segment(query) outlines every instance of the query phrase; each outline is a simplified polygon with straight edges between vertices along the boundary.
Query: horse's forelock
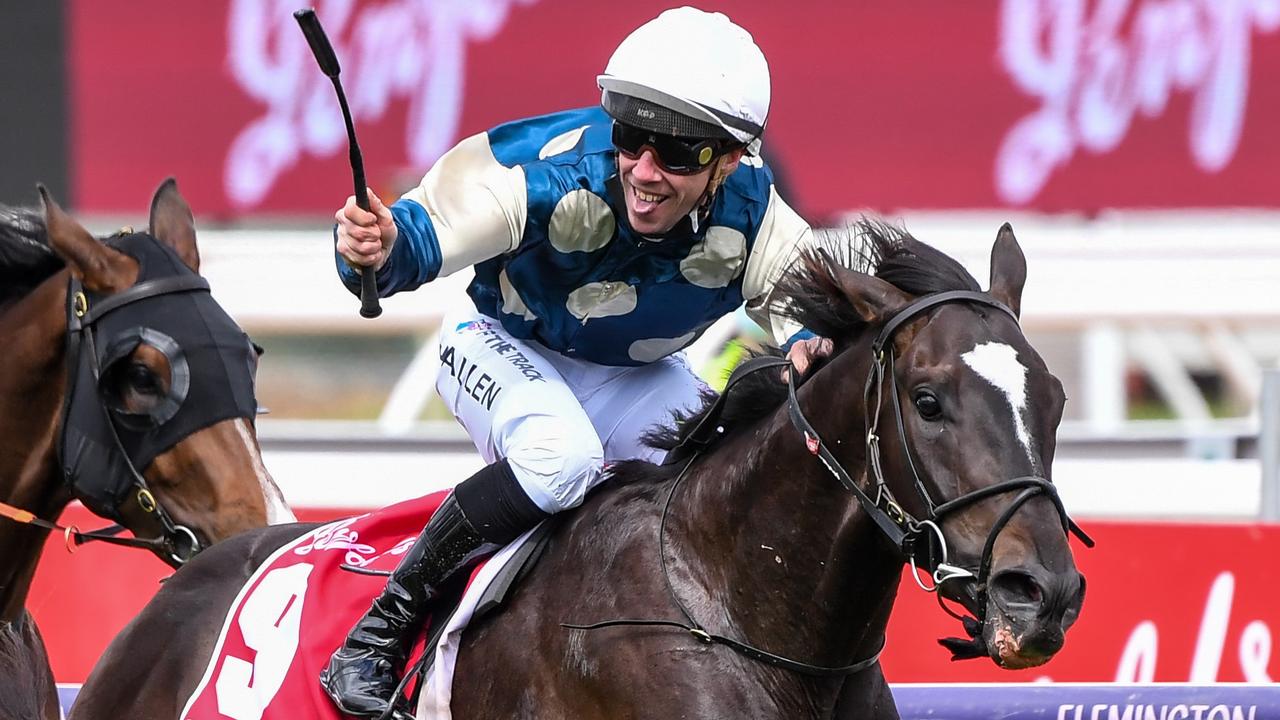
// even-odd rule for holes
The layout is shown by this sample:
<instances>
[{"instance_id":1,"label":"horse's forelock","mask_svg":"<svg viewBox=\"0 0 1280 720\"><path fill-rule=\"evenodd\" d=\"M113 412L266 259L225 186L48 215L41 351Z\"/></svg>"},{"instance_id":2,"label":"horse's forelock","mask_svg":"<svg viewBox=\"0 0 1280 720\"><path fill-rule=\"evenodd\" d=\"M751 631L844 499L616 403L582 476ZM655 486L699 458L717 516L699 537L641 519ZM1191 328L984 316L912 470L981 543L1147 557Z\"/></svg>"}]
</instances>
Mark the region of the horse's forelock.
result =
<instances>
[{"instance_id":1,"label":"horse's forelock","mask_svg":"<svg viewBox=\"0 0 1280 720\"><path fill-rule=\"evenodd\" d=\"M855 334L865 327L865 321L845 295L838 278L839 272L850 271L872 274L911 295L918 296L951 290L980 290L978 283L960 263L938 250L914 238L904 229L875 219L863 218L846 229L815 233L814 244L803 250L798 260L779 280L779 298L776 311L795 320L804 327L821 336L839 338Z\"/></svg>"},{"instance_id":2,"label":"horse's forelock","mask_svg":"<svg viewBox=\"0 0 1280 720\"><path fill-rule=\"evenodd\" d=\"M919 296L955 290L981 291L979 284L959 262L935 248L917 240L904 231L896 228L888 228L898 234L890 241L892 250L882 253L874 274L911 295Z\"/></svg>"}]
</instances>

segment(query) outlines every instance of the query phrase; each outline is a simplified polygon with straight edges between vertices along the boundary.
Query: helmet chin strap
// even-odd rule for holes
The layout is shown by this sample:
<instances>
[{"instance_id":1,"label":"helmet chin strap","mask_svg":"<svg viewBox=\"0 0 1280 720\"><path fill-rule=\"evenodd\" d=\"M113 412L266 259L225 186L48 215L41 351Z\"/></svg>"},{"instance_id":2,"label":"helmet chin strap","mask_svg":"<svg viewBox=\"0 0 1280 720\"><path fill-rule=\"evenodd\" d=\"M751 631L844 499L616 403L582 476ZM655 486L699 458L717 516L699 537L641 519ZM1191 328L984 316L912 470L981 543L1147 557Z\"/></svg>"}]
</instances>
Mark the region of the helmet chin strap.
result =
<instances>
[{"instance_id":1,"label":"helmet chin strap","mask_svg":"<svg viewBox=\"0 0 1280 720\"><path fill-rule=\"evenodd\" d=\"M709 211L716 192L730 174L725 171L726 164L724 155L716 160L716 164L710 177L706 188L695 206L695 216L699 225Z\"/></svg>"}]
</instances>

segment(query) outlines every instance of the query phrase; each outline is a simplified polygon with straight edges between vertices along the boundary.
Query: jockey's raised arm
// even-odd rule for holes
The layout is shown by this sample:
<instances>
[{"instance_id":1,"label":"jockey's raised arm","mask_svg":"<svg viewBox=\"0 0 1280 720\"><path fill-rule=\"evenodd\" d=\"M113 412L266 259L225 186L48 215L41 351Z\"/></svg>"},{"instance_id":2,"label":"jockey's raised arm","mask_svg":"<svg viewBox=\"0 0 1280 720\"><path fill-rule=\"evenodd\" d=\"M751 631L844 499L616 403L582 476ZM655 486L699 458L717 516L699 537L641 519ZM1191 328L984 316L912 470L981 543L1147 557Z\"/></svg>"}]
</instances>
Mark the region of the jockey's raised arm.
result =
<instances>
[{"instance_id":1,"label":"jockey's raised arm","mask_svg":"<svg viewBox=\"0 0 1280 720\"><path fill-rule=\"evenodd\" d=\"M770 169L758 158L771 96L768 64L749 33L722 15L686 7L667 11L625 37L598 78L601 105L508 122L462 141L435 164L419 184L388 207L371 196L371 213L348 203L336 214L337 271L346 286L358 293L360 272L375 272L380 297L413 288L471 266L476 274L467 291L475 307L444 318L437 389L489 465L455 487L323 674L322 683L341 710L370 718L386 710L404 660L406 640L443 581L490 548L508 543L550 515L579 505L599 479L605 462L635 458L660 460L662 453L641 443L646 429L699 406L705 386L689 368L681 351L719 318L743 306L784 347L806 336L800 327L776 315L771 299L775 283L812 231L777 194ZM800 361L821 353L822 346L806 339Z\"/></svg>"}]
</instances>

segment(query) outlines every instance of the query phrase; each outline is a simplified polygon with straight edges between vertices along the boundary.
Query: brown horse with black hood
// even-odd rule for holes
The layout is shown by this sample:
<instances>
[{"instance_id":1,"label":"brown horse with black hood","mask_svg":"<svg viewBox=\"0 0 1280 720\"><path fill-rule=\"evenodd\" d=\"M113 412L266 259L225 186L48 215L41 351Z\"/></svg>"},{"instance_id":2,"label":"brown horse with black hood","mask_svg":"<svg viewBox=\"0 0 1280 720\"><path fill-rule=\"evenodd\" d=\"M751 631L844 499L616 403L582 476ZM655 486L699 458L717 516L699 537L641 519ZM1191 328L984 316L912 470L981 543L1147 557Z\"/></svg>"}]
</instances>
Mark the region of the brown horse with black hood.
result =
<instances>
[{"instance_id":1,"label":"brown horse with black hood","mask_svg":"<svg viewBox=\"0 0 1280 720\"><path fill-rule=\"evenodd\" d=\"M51 530L66 532L69 543L97 539L146 548L176 568L204 547L244 530L295 519L263 465L254 429L256 349L210 295L207 282L198 274L199 257L192 213L171 179L152 198L149 233L124 231L102 242L73 220L41 189L44 211L0 206L0 338L4 346L4 369L0 376L0 720L60 717L43 643L24 605L43 545ZM134 537L79 532L55 525L63 509L74 499L133 533Z\"/></svg>"}]
</instances>

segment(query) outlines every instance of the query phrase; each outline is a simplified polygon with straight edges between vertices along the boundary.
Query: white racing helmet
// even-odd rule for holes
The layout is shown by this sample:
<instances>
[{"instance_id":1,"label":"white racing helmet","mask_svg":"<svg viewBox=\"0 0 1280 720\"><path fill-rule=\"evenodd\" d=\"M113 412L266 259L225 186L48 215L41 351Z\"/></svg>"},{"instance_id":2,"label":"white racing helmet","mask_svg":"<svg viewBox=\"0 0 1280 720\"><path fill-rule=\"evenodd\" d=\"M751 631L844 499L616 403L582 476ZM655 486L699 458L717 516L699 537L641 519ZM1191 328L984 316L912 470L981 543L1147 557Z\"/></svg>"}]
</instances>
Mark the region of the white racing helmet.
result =
<instances>
[{"instance_id":1,"label":"white racing helmet","mask_svg":"<svg viewBox=\"0 0 1280 720\"><path fill-rule=\"evenodd\" d=\"M765 57L749 33L720 13L709 13L690 7L671 8L635 30L620 43L597 81L602 91L601 105L615 120L654 132L683 137L732 139L745 144L748 153L758 156L769 107L771 93L769 71Z\"/></svg>"}]
</instances>

